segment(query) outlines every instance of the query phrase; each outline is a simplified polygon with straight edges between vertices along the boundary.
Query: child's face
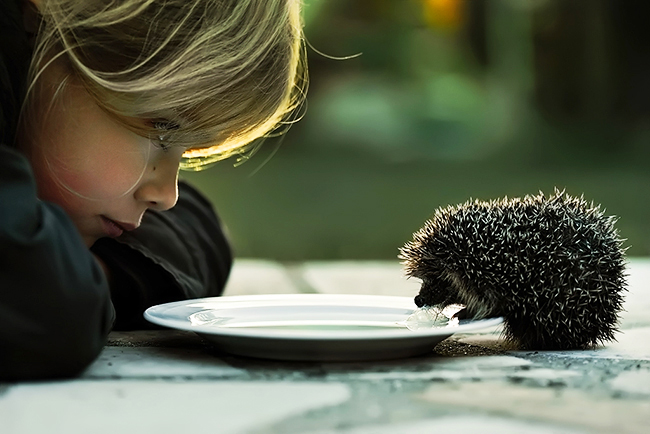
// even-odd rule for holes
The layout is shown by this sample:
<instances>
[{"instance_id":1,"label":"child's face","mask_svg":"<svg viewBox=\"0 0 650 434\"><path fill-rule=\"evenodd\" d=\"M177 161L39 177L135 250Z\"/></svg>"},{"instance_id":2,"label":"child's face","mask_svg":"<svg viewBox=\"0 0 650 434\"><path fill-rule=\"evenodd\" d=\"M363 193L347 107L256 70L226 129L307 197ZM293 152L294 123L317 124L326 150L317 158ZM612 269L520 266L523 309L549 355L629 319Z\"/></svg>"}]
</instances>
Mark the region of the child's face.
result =
<instances>
[{"instance_id":1,"label":"child's face","mask_svg":"<svg viewBox=\"0 0 650 434\"><path fill-rule=\"evenodd\" d=\"M116 122L96 104L92 98L80 85L68 85L50 112L39 122L39 128L25 147L34 168L39 198L59 204L72 219L89 247L100 237L117 237L125 230L132 230L140 224L144 212L148 209L167 210L176 204L179 162L184 149L177 147L164 150L146 138L141 137Z\"/></svg>"}]
</instances>

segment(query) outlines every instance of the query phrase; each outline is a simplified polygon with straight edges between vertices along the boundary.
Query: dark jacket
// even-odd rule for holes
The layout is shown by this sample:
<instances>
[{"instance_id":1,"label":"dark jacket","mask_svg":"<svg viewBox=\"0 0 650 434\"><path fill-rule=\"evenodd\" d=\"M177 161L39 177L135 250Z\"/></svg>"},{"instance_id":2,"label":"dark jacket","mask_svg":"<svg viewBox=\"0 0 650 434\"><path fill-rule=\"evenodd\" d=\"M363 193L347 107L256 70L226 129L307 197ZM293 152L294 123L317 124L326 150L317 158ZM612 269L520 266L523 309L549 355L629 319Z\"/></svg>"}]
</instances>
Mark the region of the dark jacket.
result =
<instances>
[{"instance_id":1,"label":"dark jacket","mask_svg":"<svg viewBox=\"0 0 650 434\"><path fill-rule=\"evenodd\" d=\"M0 0L0 381L65 377L77 375L98 356L114 323L119 330L150 327L142 317L143 311L151 305L183 299L219 295L223 290L232 262L231 251L218 218L204 197L188 185L180 184L178 206L166 212L147 212L140 228L117 239L101 239L92 248L92 252L103 260L111 272L110 287L102 270L64 211L57 205L38 200L33 175L28 161L13 148L17 119L24 92L30 49L23 27L20 0Z\"/></svg>"}]
</instances>

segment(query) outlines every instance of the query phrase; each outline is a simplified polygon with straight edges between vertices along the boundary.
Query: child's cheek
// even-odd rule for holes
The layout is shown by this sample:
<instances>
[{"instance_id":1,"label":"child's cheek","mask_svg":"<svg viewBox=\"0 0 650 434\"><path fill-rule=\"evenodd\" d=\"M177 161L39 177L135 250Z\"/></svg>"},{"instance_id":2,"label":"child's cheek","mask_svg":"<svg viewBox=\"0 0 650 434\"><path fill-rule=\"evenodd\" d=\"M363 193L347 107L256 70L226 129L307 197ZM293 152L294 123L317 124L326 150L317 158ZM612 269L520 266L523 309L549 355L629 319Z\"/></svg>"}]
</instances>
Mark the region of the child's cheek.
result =
<instances>
[{"instance_id":1,"label":"child's cheek","mask_svg":"<svg viewBox=\"0 0 650 434\"><path fill-rule=\"evenodd\" d=\"M150 149L147 141L143 143L143 139L138 137L126 140L112 139L100 139L79 144L72 141L52 147L46 154L46 163L55 182L64 190L71 194L90 200L110 200L119 198L131 192L139 183L147 167Z\"/></svg>"}]
</instances>

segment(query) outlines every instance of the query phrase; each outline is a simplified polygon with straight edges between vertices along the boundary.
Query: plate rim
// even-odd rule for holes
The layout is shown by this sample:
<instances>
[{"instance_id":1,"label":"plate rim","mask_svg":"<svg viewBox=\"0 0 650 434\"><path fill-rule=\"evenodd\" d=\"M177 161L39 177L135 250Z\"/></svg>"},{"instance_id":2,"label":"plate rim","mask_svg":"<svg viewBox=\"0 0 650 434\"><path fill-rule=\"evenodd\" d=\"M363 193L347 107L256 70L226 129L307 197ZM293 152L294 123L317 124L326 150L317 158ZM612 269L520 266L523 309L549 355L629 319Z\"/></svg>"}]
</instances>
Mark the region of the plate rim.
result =
<instances>
[{"instance_id":1,"label":"plate rim","mask_svg":"<svg viewBox=\"0 0 650 434\"><path fill-rule=\"evenodd\" d=\"M402 296L358 294L257 294L253 295L245 295L210 297L183 300L156 305L146 309L143 315L146 320L157 325L174 329L215 336L226 336L255 339L310 341L334 341L400 339L420 339L428 337L449 336L458 333L465 333L496 326L503 323L503 317L498 317L475 320L453 326L414 330L404 329L350 331L340 332L307 332L303 330L280 330L240 328L220 328L211 326L191 325L188 320L161 318L157 316L162 312L179 307L189 307L194 304L214 303L228 305L233 305L239 302L262 302L267 301L279 302L289 300L311 300L315 303L330 300L366 301L397 303L398 307L411 308L417 309L412 297ZM368 306L363 303L359 306ZM394 303L389 307L395 307Z\"/></svg>"}]
</instances>

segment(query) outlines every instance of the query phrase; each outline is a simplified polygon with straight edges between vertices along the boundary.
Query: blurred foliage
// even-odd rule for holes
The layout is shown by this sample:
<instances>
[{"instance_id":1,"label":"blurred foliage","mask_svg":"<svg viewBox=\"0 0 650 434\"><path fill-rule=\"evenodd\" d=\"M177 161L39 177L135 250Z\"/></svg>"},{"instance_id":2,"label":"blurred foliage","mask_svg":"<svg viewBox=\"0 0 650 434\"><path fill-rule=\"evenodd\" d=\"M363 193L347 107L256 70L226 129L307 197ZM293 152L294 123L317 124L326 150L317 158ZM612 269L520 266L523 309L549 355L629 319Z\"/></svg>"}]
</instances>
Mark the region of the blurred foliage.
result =
<instances>
[{"instance_id":1,"label":"blurred foliage","mask_svg":"<svg viewBox=\"0 0 650 434\"><path fill-rule=\"evenodd\" d=\"M650 11L650 1L615 0L307 0L304 17L309 48L310 86L306 115L284 136L268 140L252 160L236 169L228 160L205 172L183 174L211 197L230 230L238 255L286 260L325 259L395 259L398 249L437 207L470 199L552 192L555 186L602 204L610 214L619 215L619 228L633 255L650 255L650 144L650 29L644 21Z\"/></svg>"}]
</instances>

